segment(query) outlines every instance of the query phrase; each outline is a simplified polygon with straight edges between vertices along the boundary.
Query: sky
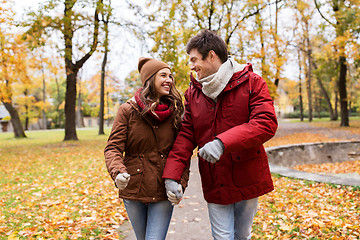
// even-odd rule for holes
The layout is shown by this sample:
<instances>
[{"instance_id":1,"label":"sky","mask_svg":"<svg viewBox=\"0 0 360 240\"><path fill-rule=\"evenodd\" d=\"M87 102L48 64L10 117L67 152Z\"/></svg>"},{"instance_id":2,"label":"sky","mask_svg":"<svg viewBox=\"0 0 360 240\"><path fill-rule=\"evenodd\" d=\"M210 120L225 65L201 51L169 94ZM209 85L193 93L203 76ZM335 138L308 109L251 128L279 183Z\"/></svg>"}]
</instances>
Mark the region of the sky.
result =
<instances>
[{"instance_id":1,"label":"sky","mask_svg":"<svg viewBox=\"0 0 360 240\"><path fill-rule=\"evenodd\" d=\"M32 8L33 10L33 7L38 5L38 3L42 1L39 0L14 0L14 6L15 8L17 13L22 13L26 9Z\"/></svg>"},{"instance_id":2,"label":"sky","mask_svg":"<svg viewBox=\"0 0 360 240\"><path fill-rule=\"evenodd\" d=\"M116 36L113 36L110 43L111 45L111 51L108 57L108 66L109 70L113 72L116 77L121 80L125 79L131 71L136 70L139 57L145 55L150 56L138 45L140 44L138 40L133 38L126 33L121 31L115 28L115 29L120 31L112 31L116 32ZM44 0L14 0L14 7L16 14L16 19L21 20L25 12L30 10L34 10L38 9L39 4L48 2ZM81 78L85 79L90 78L98 72L100 71L102 58L99 54L92 56L84 65L80 73L82 75ZM123 8L120 6L122 1L115 0L117 1L112 1L112 6L118 10Z\"/></svg>"}]
</instances>

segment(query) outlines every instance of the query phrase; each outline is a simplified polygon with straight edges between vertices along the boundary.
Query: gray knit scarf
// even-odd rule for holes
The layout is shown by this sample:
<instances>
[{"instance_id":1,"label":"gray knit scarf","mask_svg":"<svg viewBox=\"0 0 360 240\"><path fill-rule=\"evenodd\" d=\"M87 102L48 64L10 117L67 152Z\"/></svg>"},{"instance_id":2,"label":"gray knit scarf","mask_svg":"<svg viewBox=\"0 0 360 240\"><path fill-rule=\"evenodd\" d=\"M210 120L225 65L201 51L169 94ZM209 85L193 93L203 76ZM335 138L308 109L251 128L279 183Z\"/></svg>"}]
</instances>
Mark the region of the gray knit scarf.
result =
<instances>
[{"instance_id":1,"label":"gray knit scarf","mask_svg":"<svg viewBox=\"0 0 360 240\"><path fill-rule=\"evenodd\" d=\"M241 65L238 63L233 59L229 57L227 61L222 64L216 73L213 74L204 78L196 80L202 85L202 92L207 96L215 101L220 93L221 93L235 72L237 72L243 70L246 65L244 64Z\"/></svg>"}]
</instances>

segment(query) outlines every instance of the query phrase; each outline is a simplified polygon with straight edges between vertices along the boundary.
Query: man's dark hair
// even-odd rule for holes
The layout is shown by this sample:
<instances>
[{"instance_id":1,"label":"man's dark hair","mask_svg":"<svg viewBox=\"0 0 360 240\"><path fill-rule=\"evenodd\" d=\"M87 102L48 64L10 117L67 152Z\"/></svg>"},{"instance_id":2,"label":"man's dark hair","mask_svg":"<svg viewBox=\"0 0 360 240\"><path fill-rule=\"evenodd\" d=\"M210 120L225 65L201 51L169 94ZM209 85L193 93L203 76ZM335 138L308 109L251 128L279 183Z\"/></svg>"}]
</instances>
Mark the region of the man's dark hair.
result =
<instances>
[{"instance_id":1,"label":"man's dark hair","mask_svg":"<svg viewBox=\"0 0 360 240\"><path fill-rule=\"evenodd\" d=\"M208 55L209 51L212 50L217 54L222 62L223 64L228 58L228 53L226 44L223 39L219 36L213 31L209 30L203 30L195 36L190 39L186 46L186 52L189 54L192 49L197 49L200 54L202 55L202 59L205 59Z\"/></svg>"}]
</instances>

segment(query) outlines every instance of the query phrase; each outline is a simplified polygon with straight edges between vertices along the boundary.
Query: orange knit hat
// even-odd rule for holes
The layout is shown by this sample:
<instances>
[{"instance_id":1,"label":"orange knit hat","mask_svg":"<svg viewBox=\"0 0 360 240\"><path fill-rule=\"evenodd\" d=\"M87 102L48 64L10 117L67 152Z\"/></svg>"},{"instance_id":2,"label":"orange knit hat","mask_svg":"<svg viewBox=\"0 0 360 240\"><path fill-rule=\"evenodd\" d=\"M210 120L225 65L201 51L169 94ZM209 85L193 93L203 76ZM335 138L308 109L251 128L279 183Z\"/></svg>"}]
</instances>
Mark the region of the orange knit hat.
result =
<instances>
[{"instance_id":1,"label":"orange knit hat","mask_svg":"<svg viewBox=\"0 0 360 240\"><path fill-rule=\"evenodd\" d=\"M168 64L165 63L161 61L155 59L149 58L139 57L138 70L139 71L141 80L143 85L148 79L161 69L165 68L169 68L171 70Z\"/></svg>"}]
</instances>

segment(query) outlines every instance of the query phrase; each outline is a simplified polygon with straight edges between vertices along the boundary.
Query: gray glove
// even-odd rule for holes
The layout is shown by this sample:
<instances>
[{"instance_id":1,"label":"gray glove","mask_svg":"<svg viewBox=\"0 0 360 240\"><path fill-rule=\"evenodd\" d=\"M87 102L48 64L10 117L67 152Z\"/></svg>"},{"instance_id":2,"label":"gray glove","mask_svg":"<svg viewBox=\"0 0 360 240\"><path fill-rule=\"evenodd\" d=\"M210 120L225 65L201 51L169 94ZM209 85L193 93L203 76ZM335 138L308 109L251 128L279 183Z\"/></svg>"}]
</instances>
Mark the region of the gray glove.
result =
<instances>
[{"instance_id":1,"label":"gray glove","mask_svg":"<svg viewBox=\"0 0 360 240\"><path fill-rule=\"evenodd\" d=\"M175 180L171 179L165 179L165 185L166 191L168 198L169 201L174 205L178 204L181 200L183 195L182 188L181 184L177 183Z\"/></svg>"},{"instance_id":2,"label":"gray glove","mask_svg":"<svg viewBox=\"0 0 360 240\"><path fill-rule=\"evenodd\" d=\"M122 190L126 188L128 184L128 183L130 180L130 175L128 173L124 172L125 173L119 173L116 178L115 180L115 184L118 189Z\"/></svg>"},{"instance_id":3,"label":"gray glove","mask_svg":"<svg viewBox=\"0 0 360 240\"><path fill-rule=\"evenodd\" d=\"M207 143L201 148L199 150L199 156L209 162L214 163L219 160L224 151L224 146L221 140L217 139Z\"/></svg>"}]
</instances>

